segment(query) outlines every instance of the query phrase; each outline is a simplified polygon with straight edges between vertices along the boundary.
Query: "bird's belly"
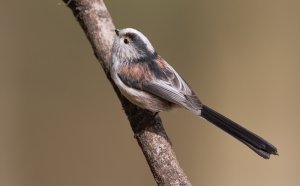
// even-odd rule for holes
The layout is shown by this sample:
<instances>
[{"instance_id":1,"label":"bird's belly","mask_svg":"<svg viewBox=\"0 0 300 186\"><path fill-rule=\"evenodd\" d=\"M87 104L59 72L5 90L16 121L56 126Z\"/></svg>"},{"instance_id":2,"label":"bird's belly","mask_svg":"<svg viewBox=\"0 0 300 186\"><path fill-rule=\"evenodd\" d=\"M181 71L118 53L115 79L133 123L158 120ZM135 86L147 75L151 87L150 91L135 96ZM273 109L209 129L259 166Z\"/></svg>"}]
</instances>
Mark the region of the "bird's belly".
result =
<instances>
[{"instance_id":1,"label":"bird's belly","mask_svg":"<svg viewBox=\"0 0 300 186\"><path fill-rule=\"evenodd\" d=\"M121 92L123 96L124 96L132 103L142 108L155 112L163 111L171 109L174 105L173 103L164 100L158 97L143 91L133 88L129 87L122 82L115 71L115 68L112 68L112 72L111 72L113 80Z\"/></svg>"},{"instance_id":2,"label":"bird's belly","mask_svg":"<svg viewBox=\"0 0 300 186\"><path fill-rule=\"evenodd\" d=\"M121 93L131 102L136 105L142 108L155 112L163 111L171 109L172 105L173 104L167 101L164 101L161 99L157 97L142 91L127 87L128 88L124 89L120 88Z\"/></svg>"}]
</instances>

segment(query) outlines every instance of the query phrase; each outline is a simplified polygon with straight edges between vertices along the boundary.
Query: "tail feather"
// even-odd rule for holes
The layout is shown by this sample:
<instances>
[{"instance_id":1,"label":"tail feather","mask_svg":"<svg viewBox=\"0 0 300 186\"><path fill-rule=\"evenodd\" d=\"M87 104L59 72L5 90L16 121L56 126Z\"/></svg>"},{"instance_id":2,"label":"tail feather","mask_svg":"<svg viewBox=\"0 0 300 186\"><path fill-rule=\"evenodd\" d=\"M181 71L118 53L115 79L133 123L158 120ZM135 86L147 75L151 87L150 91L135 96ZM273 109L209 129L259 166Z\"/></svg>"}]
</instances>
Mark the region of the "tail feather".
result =
<instances>
[{"instance_id":1,"label":"tail feather","mask_svg":"<svg viewBox=\"0 0 300 186\"><path fill-rule=\"evenodd\" d=\"M205 105L203 105L201 112L201 117L205 118L207 120L215 125L234 137L246 145L255 152L262 157L266 159L269 159L271 154L278 155L277 150L277 148L259 136L239 125L233 121L222 115Z\"/></svg>"}]
</instances>

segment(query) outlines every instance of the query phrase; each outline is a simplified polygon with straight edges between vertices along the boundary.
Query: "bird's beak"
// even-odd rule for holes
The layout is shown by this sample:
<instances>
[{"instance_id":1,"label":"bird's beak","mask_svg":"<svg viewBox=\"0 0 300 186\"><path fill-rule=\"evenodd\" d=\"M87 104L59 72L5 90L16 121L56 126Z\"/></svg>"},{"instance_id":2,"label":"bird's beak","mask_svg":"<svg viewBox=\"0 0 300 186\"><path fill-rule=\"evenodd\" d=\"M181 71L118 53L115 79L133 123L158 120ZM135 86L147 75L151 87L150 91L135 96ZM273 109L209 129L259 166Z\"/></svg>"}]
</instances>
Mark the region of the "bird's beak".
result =
<instances>
[{"instance_id":1,"label":"bird's beak","mask_svg":"<svg viewBox=\"0 0 300 186\"><path fill-rule=\"evenodd\" d=\"M120 30L119 29L115 29L115 32L117 36L119 36L119 32Z\"/></svg>"}]
</instances>

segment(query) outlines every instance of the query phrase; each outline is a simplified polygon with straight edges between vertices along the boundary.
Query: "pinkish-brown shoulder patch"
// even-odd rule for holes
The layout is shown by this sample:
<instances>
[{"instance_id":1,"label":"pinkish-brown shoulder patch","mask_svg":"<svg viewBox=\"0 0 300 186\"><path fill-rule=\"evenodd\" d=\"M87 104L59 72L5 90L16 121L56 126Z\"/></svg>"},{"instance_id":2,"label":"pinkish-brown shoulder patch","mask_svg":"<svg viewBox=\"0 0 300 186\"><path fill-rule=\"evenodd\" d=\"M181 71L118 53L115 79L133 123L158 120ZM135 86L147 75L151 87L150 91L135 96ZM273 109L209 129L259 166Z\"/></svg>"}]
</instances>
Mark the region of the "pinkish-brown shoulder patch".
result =
<instances>
[{"instance_id":1,"label":"pinkish-brown shoulder patch","mask_svg":"<svg viewBox=\"0 0 300 186\"><path fill-rule=\"evenodd\" d=\"M139 63L135 64L131 64L126 66L122 66L120 69L120 73L130 78L138 81L149 80L151 79L151 72L148 67L147 64Z\"/></svg>"}]
</instances>

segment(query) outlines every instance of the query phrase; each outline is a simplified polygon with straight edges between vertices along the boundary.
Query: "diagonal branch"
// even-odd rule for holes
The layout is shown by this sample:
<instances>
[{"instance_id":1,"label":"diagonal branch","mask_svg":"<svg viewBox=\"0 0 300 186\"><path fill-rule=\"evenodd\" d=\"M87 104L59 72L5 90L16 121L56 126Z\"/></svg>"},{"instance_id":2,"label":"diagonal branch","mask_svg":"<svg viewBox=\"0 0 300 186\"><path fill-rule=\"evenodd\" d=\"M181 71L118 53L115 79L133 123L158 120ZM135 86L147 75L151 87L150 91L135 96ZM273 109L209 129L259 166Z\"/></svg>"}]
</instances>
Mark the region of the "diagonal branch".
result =
<instances>
[{"instance_id":1,"label":"diagonal branch","mask_svg":"<svg viewBox=\"0 0 300 186\"><path fill-rule=\"evenodd\" d=\"M111 83L118 97L127 116L137 141L146 159L154 177L158 185L192 185L180 167L167 135L163 127L160 117L149 111L140 108L130 103L126 98L122 96L120 92L111 79L109 72L111 53L111 48L114 36L114 25L111 17L103 1L104 0L63 0L72 11L77 20L80 24L92 46L93 50L105 73L108 79Z\"/></svg>"}]
</instances>

